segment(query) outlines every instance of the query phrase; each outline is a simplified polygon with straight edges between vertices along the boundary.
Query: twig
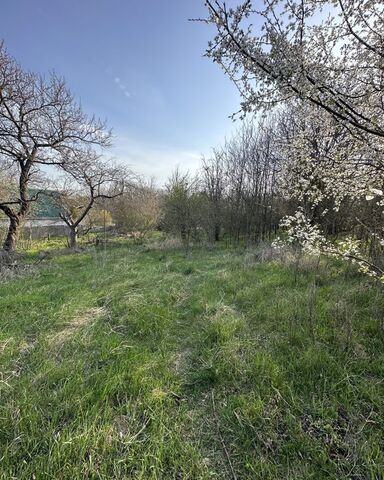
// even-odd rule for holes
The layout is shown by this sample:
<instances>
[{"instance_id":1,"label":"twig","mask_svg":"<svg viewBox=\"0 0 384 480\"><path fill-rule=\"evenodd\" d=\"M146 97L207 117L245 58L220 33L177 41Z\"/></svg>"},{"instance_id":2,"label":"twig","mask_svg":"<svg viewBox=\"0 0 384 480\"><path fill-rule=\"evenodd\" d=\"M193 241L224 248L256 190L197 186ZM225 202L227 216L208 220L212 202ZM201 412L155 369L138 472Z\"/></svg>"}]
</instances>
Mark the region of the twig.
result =
<instances>
[{"instance_id":1,"label":"twig","mask_svg":"<svg viewBox=\"0 0 384 480\"><path fill-rule=\"evenodd\" d=\"M229 465L233 480L237 480L237 476L234 470L230 457L229 453L220 430L220 424L219 419L216 408L214 393L214 389L212 389L211 394L213 411L216 425L217 432L219 436L223 450L225 454L227 461Z\"/></svg>"},{"instance_id":2,"label":"twig","mask_svg":"<svg viewBox=\"0 0 384 480\"><path fill-rule=\"evenodd\" d=\"M131 437L127 442L123 442L126 444L130 444L133 443L133 442L145 429L148 425L150 421L150 418L147 419L147 420L139 430L137 433L132 436Z\"/></svg>"}]
</instances>

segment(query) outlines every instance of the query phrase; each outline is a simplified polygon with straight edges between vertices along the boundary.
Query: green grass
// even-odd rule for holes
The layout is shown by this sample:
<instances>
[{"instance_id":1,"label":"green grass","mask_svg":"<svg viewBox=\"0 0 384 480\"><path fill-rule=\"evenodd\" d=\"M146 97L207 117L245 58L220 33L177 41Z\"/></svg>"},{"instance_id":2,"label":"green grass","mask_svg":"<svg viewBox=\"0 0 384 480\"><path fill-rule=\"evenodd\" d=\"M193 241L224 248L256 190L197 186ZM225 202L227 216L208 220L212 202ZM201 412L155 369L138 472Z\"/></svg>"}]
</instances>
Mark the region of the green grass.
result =
<instances>
[{"instance_id":1,"label":"green grass","mask_svg":"<svg viewBox=\"0 0 384 480\"><path fill-rule=\"evenodd\" d=\"M0 479L233 479L229 463L239 479L382 479L384 474L384 384L384 339L382 324L384 306L382 294L365 278L334 263L321 264L319 270L303 267L296 279L291 267L274 263L254 264L244 253L220 248L209 250L195 248L187 258L182 251L146 248L121 242L107 250L90 248L82 253L50 256L26 276L0 284ZM27 254L24 260L30 262L39 257L36 249Z\"/></svg>"}]
</instances>

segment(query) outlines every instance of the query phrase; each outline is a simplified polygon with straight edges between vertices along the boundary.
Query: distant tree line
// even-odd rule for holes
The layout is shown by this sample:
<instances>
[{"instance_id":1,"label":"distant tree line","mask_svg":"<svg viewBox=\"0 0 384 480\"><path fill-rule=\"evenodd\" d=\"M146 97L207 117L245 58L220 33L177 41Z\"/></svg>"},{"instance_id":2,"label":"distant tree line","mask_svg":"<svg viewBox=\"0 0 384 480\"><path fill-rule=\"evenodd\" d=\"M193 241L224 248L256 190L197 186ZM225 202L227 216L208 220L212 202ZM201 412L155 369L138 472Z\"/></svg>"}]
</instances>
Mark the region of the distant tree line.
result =
<instances>
[{"instance_id":1,"label":"distant tree line","mask_svg":"<svg viewBox=\"0 0 384 480\"><path fill-rule=\"evenodd\" d=\"M320 226L323 232L335 239L350 235L365 242L372 255L381 256L381 246L370 233L381 228L381 207L365 197L356 198L331 196L324 184L324 154L332 155L332 149L338 148L345 139L339 132L324 136L318 127L319 119L306 114L295 102L263 118L245 121L233 136L220 147L213 150L210 158L203 158L199 172L193 175L177 170L171 177L161 197L158 225L165 231L178 235L183 242L198 241L216 242L224 239L228 242L248 246L264 241L272 241L279 232L282 219L293 214L301 207L312 222ZM297 141L304 135L307 145L305 149ZM307 154L312 159L309 166L307 160Z\"/></svg>"}]
</instances>

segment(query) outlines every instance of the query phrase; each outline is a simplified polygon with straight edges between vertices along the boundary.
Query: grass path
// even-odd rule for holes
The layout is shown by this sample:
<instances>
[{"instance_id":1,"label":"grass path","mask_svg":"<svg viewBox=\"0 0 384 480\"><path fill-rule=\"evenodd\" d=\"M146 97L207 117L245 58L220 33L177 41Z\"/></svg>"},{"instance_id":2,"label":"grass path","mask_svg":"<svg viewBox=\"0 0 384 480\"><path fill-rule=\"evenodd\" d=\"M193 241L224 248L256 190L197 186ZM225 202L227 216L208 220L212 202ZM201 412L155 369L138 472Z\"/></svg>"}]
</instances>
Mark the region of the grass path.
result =
<instances>
[{"instance_id":1,"label":"grass path","mask_svg":"<svg viewBox=\"0 0 384 480\"><path fill-rule=\"evenodd\" d=\"M337 264L322 265L319 271L303 267L296 283L290 268L275 264L255 264L241 252L218 249L207 251L197 249L186 259L180 251L147 249L141 246L119 245L105 253L95 250L73 255L53 256L32 275L0 284L0 478L9 479L261 479L383 479L384 348L380 324L384 301L377 291L354 272L342 272Z\"/></svg>"}]
</instances>

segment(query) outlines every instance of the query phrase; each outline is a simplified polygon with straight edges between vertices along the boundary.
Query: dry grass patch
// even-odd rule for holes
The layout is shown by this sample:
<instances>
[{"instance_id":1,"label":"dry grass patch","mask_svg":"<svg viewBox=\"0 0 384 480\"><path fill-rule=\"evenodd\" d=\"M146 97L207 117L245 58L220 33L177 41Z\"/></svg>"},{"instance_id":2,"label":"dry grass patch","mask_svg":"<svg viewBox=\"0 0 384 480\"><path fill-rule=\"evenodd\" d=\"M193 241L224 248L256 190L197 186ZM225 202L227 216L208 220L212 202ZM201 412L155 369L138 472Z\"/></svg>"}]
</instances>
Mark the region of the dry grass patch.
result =
<instances>
[{"instance_id":1,"label":"dry grass patch","mask_svg":"<svg viewBox=\"0 0 384 480\"><path fill-rule=\"evenodd\" d=\"M172 355L170 363L171 367L175 374L184 377L188 372L190 365L192 353L192 348L185 348L183 351L179 351Z\"/></svg>"},{"instance_id":2,"label":"dry grass patch","mask_svg":"<svg viewBox=\"0 0 384 480\"><path fill-rule=\"evenodd\" d=\"M14 344L14 338L12 337L10 337L4 340L0 341L0 355L3 354L6 349L13 344Z\"/></svg>"},{"instance_id":3,"label":"dry grass patch","mask_svg":"<svg viewBox=\"0 0 384 480\"><path fill-rule=\"evenodd\" d=\"M85 311L78 312L71 320L63 324L63 328L59 331L53 334L48 337L48 342L50 346L58 346L64 343L70 339L76 332L85 327L88 327L94 324L96 320L105 315L106 311L105 307L95 307L89 309Z\"/></svg>"}]
</instances>

